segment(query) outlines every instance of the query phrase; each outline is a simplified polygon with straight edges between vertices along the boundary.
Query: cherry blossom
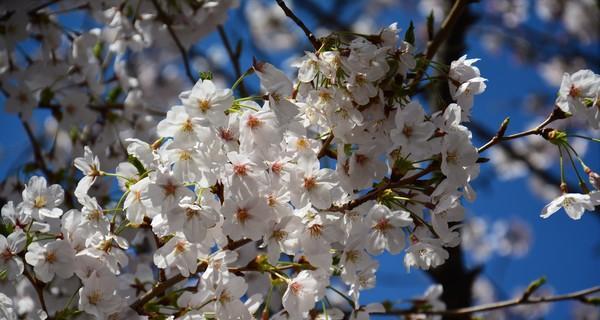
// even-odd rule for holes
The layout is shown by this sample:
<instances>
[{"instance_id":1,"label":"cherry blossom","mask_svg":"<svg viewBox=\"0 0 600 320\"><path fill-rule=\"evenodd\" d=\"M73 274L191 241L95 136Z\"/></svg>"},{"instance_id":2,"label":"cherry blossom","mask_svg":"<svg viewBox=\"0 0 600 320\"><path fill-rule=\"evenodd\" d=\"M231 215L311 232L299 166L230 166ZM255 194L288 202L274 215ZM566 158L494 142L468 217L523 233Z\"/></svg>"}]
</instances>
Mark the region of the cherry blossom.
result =
<instances>
[{"instance_id":1,"label":"cherry blossom","mask_svg":"<svg viewBox=\"0 0 600 320\"><path fill-rule=\"evenodd\" d=\"M27 263L34 267L34 271L37 278L44 282L50 282L54 277L56 275L64 279L71 277L73 275L74 265L75 250L71 247L67 241L61 240L55 240L42 245L38 242L34 242L27 247L27 252L25 255L25 259Z\"/></svg>"}]
</instances>

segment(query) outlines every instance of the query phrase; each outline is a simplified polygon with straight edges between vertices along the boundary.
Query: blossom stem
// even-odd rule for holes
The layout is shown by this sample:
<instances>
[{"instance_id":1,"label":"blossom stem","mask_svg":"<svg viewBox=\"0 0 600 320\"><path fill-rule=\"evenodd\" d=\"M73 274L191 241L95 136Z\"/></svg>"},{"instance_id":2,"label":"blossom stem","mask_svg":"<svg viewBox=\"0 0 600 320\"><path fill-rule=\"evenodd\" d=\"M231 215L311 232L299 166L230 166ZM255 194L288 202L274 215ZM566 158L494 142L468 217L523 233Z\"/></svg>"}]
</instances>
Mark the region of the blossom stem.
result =
<instances>
[{"instance_id":1,"label":"blossom stem","mask_svg":"<svg viewBox=\"0 0 600 320\"><path fill-rule=\"evenodd\" d=\"M236 89L239 84L240 86L240 91L244 91L242 88L243 84L243 80L248 76L254 73L254 69L252 68L248 68L242 75L238 77L238 78L232 86L231 89L232 91Z\"/></svg>"},{"instance_id":2,"label":"blossom stem","mask_svg":"<svg viewBox=\"0 0 600 320\"><path fill-rule=\"evenodd\" d=\"M273 290L273 285L271 282L269 288L261 314L262 319L268 319L269 313L269 308L271 301Z\"/></svg>"},{"instance_id":3,"label":"blossom stem","mask_svg":"<svg viewBox=\"0 0 600 320\"><path fill-rule=\"evenodd\" d=\"M567 147L573 151L573 152L583 168L585 169L587 166L578 153L570 144L566 144Z\"/></svg>"},{"instance_id":4,"label":"blossom stem","mask_svg":"<svg viewBox=\"0 0 600 320\"><path fill-rule=\"evenodd\" d=\"M68 309L72 303L75 298L75 297L80 289L81 287L82 289L82 284L80 284L76 290L75 289L72 295L71 295L64 308L62 309L64 310Z\"/></svg>"},{"instance_id":5,"label":"blossom stem","mask_svg":"<svg viewBox=\"0 0 600 320\"><path fill-rule=\"evenodd\" d=\"M100 175L105 176L107 176L119 178L129 181L130 179L122 175L115 173L105 172L103 170L100 174Z\"/></svg>"},{"instance_id":6,"label":"blossom stem","mask_svg":"<svg viewBox=\"0 0 600 320\"><path fill-rule=\"evenodd\" d=\"M561 185L565 184L565 175L563 161L563 153L560 145L558 146L559 154L559 161L560 173Z\"/></svg>"},{"instance_id":7,"label":"blossom stem","mask_svg":"<svg viewBox=\"0 0 600 320\"><path fill-rule=\"evenodd\" d=\"M117 203L116 207L112 209L116 212L113 215L112 220L110 225L111 227L111 231L115 232L114 231L114 227L116 222L116 217L118 216L117 212L122 211L123 211L122 206L125 199L129 192L129 190L125 191Z\"/></svg>"},{"instance_id":8,"label":"blossom stem","mask_svg":"<svg viewBox=\"0 0 600 320\"><path fill-rule=\"evenodd\" d=\"M590 137L574 134L567 134L567 137L575 137L585 139L594 142L600 143L600 139L597 139Z\"/></svg>"},{"instance_id":9,"label":"blossom stem","mask_svg":"<svg viewBox=\"0 0 600 320\"><path fill-rule=\"evenodd\" d=\"M575 172L578 179L579 184L582 185L582 184L585 185L585 183L580 174L577 168L570 151L568 150L570 149L565 148L565 150L570 160L570 162ZM565 144L568 145L568 143Z\"/></svg>"}]
</instances>

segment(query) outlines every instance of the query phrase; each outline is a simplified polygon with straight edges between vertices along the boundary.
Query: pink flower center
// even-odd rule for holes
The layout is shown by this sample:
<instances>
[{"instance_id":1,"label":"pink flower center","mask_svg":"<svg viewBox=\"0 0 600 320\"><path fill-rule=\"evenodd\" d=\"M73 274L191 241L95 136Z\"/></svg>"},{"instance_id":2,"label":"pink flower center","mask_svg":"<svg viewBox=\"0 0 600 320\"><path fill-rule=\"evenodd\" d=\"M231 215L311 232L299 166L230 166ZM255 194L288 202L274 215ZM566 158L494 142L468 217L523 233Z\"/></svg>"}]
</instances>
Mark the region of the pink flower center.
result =
<instances>
[{"instance_id":1,"label":"pink flower center","mask_svg":"<svg viewBox=\"0 0 600 320\"><path fill-rule=\"evenodd\" d=\"M303 288L302 284L301 284L297 282L294 282L290 284L290 288L291 292L295 295L300 295L301 293L302 288Z\"/></svg>"},{"instance_id":2,"label":"pink flower center","mask_svg":"<svg viewBox=\"0 0 600 320\"><path fill-rule=\"evenodd\" d=\"M312 176L308 177L304 177L304 181L303 185L305 189L309 191L315 187L316 185L316 178Z\"/></svg>"},{"instance_id":3,"label":"pink flower center","mask_svg":"<svg viewBox=\"0 0 600 320\"><path fill-rule=\"evenodd\" d=\"M258 128L262 125L262 121L258 118L252 115L250 115L247 120L246 124L250 129L254 129Z\"/></svg>"}]
</instances>

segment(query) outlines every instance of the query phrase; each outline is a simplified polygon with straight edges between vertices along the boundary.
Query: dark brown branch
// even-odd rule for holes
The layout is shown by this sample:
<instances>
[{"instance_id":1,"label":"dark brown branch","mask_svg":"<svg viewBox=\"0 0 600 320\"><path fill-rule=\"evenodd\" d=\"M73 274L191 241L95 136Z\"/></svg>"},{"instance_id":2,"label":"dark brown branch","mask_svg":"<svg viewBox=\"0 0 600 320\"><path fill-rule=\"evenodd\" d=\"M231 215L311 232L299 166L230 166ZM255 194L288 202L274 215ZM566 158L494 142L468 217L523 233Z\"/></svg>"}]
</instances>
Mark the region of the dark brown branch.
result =
<instances>
[{"instance_id":1,"label":"dark brown branch","mask_svg":"<svg viewBox=\"0 0 600 320\"><path fill-rule=\"evenodd\" d=\"M426 71L430 61L435 55L440 46L442 45L451 32L454 26L471 0L456 0L447 17L443 22L439 31L434 36L433 40L429 41L423 58L427 64L417 71L409 87L408 91L412 96L418 87L419 83Z\"/></svg>"},{"instance_id":2,"label":"dark brown branch","mask_svg":"<svg viewBox=\"0 0 600 320\"><path fill-rule=\"evenodd\" d=\"M418 314L454 316L461 316L464 318L475 313L484 312L507 308L522 305L545 303L569 300L577 300L585 302L587 296L595 293L600 292L600 286L596 286L594 287L562 295L535 297L529 297L526 299L518 298L487 304L476 306L441 311L423 310L424 311L410 309L390 310L392 311L378 314L392 316Z\"/></svg>"},{"instance_id":3,"label":"dark brown branch","mask_svg":"<svg viewBox=\"0 0 600 320\"><path fill-rule=\"evenodd\" d=\"M37 165L42 171L50 181L53 181L53 177L52 173L49 169L46 164L43 156L41 147L34 134L30 126L24 119L20 118L22 124L30 141L34 153L34 157Z\"/></svg>"},{"instance_id":4,"label":"dark brown branch","mask_svg":"<svg viewBox=\"0 0 600 320\"><path fill-rule=\"evenodd\" d=\"M217 29L224 46L233 65L236 76L238 79L242 77L242 73L240 65L240 52L234 52L227 35L222 25L218 25ZM245 97L249 95L244 85L243 80L239 84L240 94Z\"/></svg>"},{"instance_id":5,"label":"dark brown branch","mask_svg":"<svg viewBox=\"0 0 600 320\"><path fill-rule=\"evenodd\" d=\"M567 116L559 107L555 107L552 113L539 125L535 128L526 131L511 135L507 136L504 135L506 131L508 124L508 118L505 119L497 133L486 143L482 147L478 148L478 152L481 153L487 149L498 143L530 135L543 135L543 130L547 125L556 120L563 119Z\"/></svg>"},{"instance_id":6,"label":"dark brown branch","mask_svg":"<svg viewBox=\"0 0 600 320\"><path fill-rule=\"evenodd\" d=\"M311 43L313 47L315 50L319 50L321 45L320 41L314 35L303 22L303 21L296 16L287 6L283 0L276 0L277 4L281 7L285 14L297 24L303 31Z\"/></svg>"},{"instance_id":7,"label":"dark brown branch","mask_svg":"<svg viewBox=\"0 0 600 320\"><path fill-rule=\"evenodd\" d=\"M535 166L531 162L525 155L517 151L512 145L499 143L498 146L500 148L512 159L519 161L526 165L528 169L532 174L541 179L545 183L549 185L559 186L561 184L560 179L541 169ZM471 132L478 136L488 139L494 134L491 131L476 122L471 121L468 126ZM570 185L569 183L568 188L570 190L574 190L578 188L574 185Z\"/></svg>"},{"instance_id":8,"label":"dark brown branch","mask_svg":"<svg viewBox=\"0 0 600 320\"><path fill-rule=\"evenodd\" d=\"M52 319L48 313L48 311L43 294L43 291L45 284L37 279L25 268L23 272L24 276L30 281L35 290L40 302L42 308L48 317L48 319Z\"/></svg>"},{"instance_id":9,"label":"dark brown branch","mask_svg":"<svg viewBox=\"0 0 600 320\"><path fill-rule=\"evenodd\" d=\"M330 133L326 139L326 140L323 141L321 148L318 153L317 157L320 159L326 155L327 155L329 149L329 145L330 145L334 138L334 136L333 132L330 132Z\"/></svg>"},{"instance_id":10,"label":"dark brown branch","mask_svg":"<svg viewBox=\"0 0 600 320\"><path fill-rule=\"evenodd\" d=\"M431 163L429 166L417 173L413 175L406 178L395 181L389 181L381 183L381 185L373 189L366 194L357 199L351 201L341 206L333 206L327 210L334 211L343 212L347 210L351 210L370 200L376 199L381 193L390 188L396 188L405 185L412 184L416 182L422 177L430 173L435 170L438 166Z\"/></svg>"},{"instance_id":11,"label":"dark brown branch","mask_svg":"<svg viewBox=\"0 0 600 320\"><path fill-rule=\"evenodd\" d=\"M167 28L167 30L172 38L182 57L185 69L186 74L189 80L194 84L198 81L194 76L192 72L191 67L188 56L186 50L183 46L178 37L174 31L171 25L171 20L162 9L156 0L152 0L153 3L158 13L158 19L163 23L164 23Z\"/></svg>"}]
</instances>

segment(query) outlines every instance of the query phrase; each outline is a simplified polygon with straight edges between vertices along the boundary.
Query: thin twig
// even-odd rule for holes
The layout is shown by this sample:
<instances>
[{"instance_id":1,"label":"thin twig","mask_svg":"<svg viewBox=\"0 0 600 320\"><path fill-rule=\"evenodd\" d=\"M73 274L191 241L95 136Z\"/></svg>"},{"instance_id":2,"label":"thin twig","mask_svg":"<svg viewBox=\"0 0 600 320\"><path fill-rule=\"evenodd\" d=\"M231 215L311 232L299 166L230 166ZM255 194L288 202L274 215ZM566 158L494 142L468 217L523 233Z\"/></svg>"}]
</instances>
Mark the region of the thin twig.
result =
<instances>
[{"instance_id":1,"label":"thin twig","mask_svg":"<svg viewBox=\"0 0 600 320\"><path fill-rule=\"evenodd\" d=\"M43 295L43 289L45 285L44 283L38 280L25 268L23 272L24 276L30 281L35 290L40 302L42 308L48 317L50 317L45 301L45 299Z\"/></svg>"},{"instance_id":2,"label":"thin twig","mask_svg":"<svg viewBox=\"0 0 600 320\"><path fill-rule=\"evenodd\" d=\"M49 169L46 164L43 156L41 147L34 134L30 126L24 119L20 118L22 124L30 141L34 153L34 157L38 166L46 176L50 180L52 181L52 173Z\"/></svg>"},{"instance_id":3,"label":"thin twig","mask_svg":"<svg viewBox=\"0 0 600 320\"><path fill-rule=\"evenodd\" d=\"M535 297L529 297L526 299L521 299L521 297L509 300L501 301L477 306L440 311L428 310L421 310L405 309L393 310L383 313L377 313L380 315L387 315L392 316L416 314L438 315L451 316L464 316L476 313L508 308L520 305L544 303L554 302L568 300L577 300L584 301L587 296L595 293L600 292L600 286L596 286L594 287L562 295Z\"/></svg>"},{"instance_id":4,"label":"thin twig","mask_svg":"<svg viewBox=\"0 0 600 320\"><path fill-rule=\"evenodd\" d=\"M478 147L478 152L481 153L499 142L506 141L530 135L542 135L544 129L547 125L556 120L563 119L567 116L559 107L555 107L550 115L540 124L536 127L532 129L515 134L506 136L504 134L508 125L508 120L505 119L500 128L494 137L492 137L489 141L479 148Z\"/></svg>"},{"instance_id":5,"label":"thin twig","mask_svg":"<svg viewBox=\"0 0 600 320\"><path fill-rule=\"evenodd\" d=\"M185 72L189 80L194 84L196 83L197 79L194 77L186 50L183 46L178 37L174 31L171 25L171 20L162 9L156 0L152 0L153 3L158 13L158 17L160 21L164 23L167 28L167 30L175 43L182 57L185 69Z\"/></svg>"},{"instance_id":6,"label":"thin twig","mask_svg":"<svg viewBox=\"0 0 600 320\"><path fill-rule=\"evenodd\" d=\"M242 73L240 65L240 52L234 52L230 42L226 33L222 25L218 25L217 28L221 39L225 48L234 67L235 74L238 79L242 79ZM240 94L243 96L247 96L248 94L243 82L244 81L240 81L239 86Z\"/></svg>"},{"instance_id":7,"label":"thin twig","mask_svg":"<svg viewBox=\"0 0 600 320\"><path fill-rule=\"evenodd\" d=\"M414 183L419 179L435 170L435 169L439 167L435 164L430 164L429 166L417 173L413 175L406 178L395 181L388 181L373 189L369 192L364 195L341 206L333 206L327 210L331 211L344 212L344 211L351 210L370 200L376 199L381 193L390 188L396 188L405 185L409 184Z\"/></svg>"},{"instance_id":8,"label":"thin twig","mask_svg":"<svg viewBox=\"0 0 600 320\"><path fill-rule=\"evenodd\" d=\"M310 30L303 22L303 21L296 16L287 6L283 0L276 0L277 3L288 17L294 21L303 31L311 43L313 47L315 50L319 50L321 44L320 42Z\"/></svg>"}]
</instances>

